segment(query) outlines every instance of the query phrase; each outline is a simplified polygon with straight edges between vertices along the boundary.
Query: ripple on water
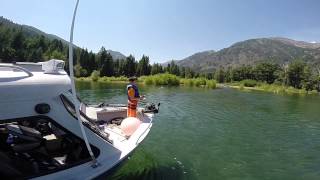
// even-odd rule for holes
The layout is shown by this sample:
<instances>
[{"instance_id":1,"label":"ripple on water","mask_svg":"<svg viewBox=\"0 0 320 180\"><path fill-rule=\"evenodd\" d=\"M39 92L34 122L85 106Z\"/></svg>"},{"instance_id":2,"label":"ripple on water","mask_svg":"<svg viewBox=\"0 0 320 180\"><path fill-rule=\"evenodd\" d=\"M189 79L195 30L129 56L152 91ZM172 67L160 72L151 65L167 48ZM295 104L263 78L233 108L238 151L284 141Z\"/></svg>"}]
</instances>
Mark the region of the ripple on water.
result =
<instances>
[{"instance_id":1,"label":"ripple on water","mask_svg":"<svg viewBox=\"0 0 320 180\"><path fill-rule=\"evenodd\" d=\"M146 94L149 101L161 102L160 114L156 116L153 127L148 137L144 142L135 152L130 159L111 174L112 179L265 179L320 179L320 158L319 154L320 130L320 98L316 96L311 97L279 96L275 94L254 92L246 93L230 89L208 90L193 88L172 88L142 87L141 93ZM107 87L94 85L88 86L83 85L80 89L80 96L91 102L101 102L101 99L114 101L118 103L126 103L126 96L122 86Z\"/></svg>"}]
</instances>

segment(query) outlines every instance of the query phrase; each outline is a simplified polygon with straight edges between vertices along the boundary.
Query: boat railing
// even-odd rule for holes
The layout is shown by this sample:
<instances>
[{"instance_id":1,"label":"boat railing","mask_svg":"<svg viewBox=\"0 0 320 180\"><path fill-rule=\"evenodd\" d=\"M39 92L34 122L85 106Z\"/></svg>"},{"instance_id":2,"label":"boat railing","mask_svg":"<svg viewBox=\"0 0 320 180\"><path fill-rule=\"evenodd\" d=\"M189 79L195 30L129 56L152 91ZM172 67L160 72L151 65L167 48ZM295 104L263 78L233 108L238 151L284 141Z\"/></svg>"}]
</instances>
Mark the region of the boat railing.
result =
<instances>
[{"instance_id":1,"label":"boat railing","mask_svg":"<svg viewBox=\"0 0 320 180\"><path fill-rule=\"evenodd\" d=\"M141 140L141 136L142 138L144 134L149 130L150 130L150 129L152 125L153 118L152 117L148 125L148 126L140 135L136 141L135 145L136 144L137 145L141 142L140 138ZM146 116L143 112L142 115L143 117Z\"/></svg>"},{"instance_id":2,"label":"boat railing","mask_svg":"<svg viewBox=\"0 0 320 180\"><path fill-rule=\"evenodd\" d=\"M33 75L32 72L31 72L28 70L22 67L14 65L8 64L0 64L0 67L11 68L12 69L16 69L24 72L30 77L34 76Z\"/></svg>"}]
</instances>

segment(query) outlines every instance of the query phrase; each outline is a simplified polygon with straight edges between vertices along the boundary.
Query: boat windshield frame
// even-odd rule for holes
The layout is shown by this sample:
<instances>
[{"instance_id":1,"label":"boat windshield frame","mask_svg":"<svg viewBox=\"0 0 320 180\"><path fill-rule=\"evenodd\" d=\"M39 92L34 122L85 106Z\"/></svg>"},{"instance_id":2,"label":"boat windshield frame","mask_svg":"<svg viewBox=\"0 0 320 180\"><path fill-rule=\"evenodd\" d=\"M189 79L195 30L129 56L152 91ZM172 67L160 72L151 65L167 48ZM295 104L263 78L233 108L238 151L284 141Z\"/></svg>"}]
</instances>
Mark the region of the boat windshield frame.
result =
<instances>
[{"instance_id":1,"label":"boat windshield frame","mask_svg":"<svg viewBox=\"0 0 320 180\"><path fill-rule=\"evenodd\" d=\"M80 110L80 117L83 124L86 127L96 134L98 135L108 142L108 143L113 144L113 142L108 138L108 134L103 131L101 131L99 127L97 122L90 118L84 113ZM68 93L72 93L69 91L65 92L60 94L60 98L65 108L68 112L74 119L74 120L78 120L75 113L75 106L73 102L65 95ZM79 102L81 102L79 98Z\"/></svg>"}]
</instances>

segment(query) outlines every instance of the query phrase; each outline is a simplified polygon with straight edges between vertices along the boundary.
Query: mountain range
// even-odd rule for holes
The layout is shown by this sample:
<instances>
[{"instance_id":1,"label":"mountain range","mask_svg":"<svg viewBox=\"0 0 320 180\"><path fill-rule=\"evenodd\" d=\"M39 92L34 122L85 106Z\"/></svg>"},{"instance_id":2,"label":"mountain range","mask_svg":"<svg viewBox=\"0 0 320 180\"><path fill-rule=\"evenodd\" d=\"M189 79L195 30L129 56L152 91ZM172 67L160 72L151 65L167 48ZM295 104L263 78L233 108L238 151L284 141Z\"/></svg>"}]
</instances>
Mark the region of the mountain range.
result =
<instances>
[{"instance_id":1,"label":"mountain range","mask_svg":"<svg viewBox=\"0 0 320 180\"><path fill-rule=\"evenodd\" d=\"M287 64L297 59L302 60L314 66L320 67L320 43L311 43L302 41L298 41L281 37L273 37L271 38L263 38L251 39L235 43L229 47L216 51L212 50L200 52L194 54L181 60L174 61L180 66L189 67L198 72L211 72L216 69L223 67L225 68L246 65L253 65L257 63L267 61L280 64ZM34 27L15 23L1 16L0 17L0 24L11 27L15 29L21 29L26 36L35 36L42 35L51 40L56 39L61 40L66 46L69 42L55 35L46 33ZM112 55L113 59L122 59L127 57L118 51L106 50ZM165 66L169 63L164 63L161 65Z\"/></svg>"},{"instance_id":2,"label":"mountain range","mask_svg":"<svg viewBox=\"0 0 320 180\"><path fill-rule=\"evenodd\" d=\"M61 41L66 45L68 45L69 42L60 37L59 37L55 35L46 33L32 26L19 24L15 23L10 20L5 18L2 16L0 16L0 24L13 28L17 29L21 29L25 36L40 36L42 35L51 40L52 40L56 39ZM115 59L123 59L127 57L121 53L117 51L109 50L106 51L111 54L114 60ZM78 47L77 45L76 47Z\"/></svg>"},{"instance_id":3,"label":"mountain range","mask_svg":"<svg viewBox=\"0 0 320 180\"><path fill-rule=\"evenodd\" d=\"M226 68L229 67L234 67L244 65L253 65L257 63L267 61L279 64L287 64L295 60L299 59L304 61L309 64L319 66L320 64L320 43L311 43L302 41L298 41L286 38L278 37L273 37L271 38L265 38L251 39L236 43L227 48L222 49L218 51L212 51L214 50L199 52L194 54L188 57L181 60L175 61L178 65L191 68L196 71L203 72L209 72L222 67Z\"/></svg>"}]
</instances>

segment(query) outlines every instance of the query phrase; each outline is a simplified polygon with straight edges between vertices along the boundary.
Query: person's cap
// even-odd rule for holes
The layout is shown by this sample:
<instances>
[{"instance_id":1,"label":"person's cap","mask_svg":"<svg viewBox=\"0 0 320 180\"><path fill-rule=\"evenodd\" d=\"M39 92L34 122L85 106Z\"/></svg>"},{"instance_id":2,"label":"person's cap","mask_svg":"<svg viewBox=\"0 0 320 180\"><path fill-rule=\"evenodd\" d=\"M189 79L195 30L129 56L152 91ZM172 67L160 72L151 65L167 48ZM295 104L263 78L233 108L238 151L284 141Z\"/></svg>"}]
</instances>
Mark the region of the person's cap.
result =
<instances>
[{"instance_id":1,"label":"person's cap","mask_svg":"<svg viewBox=\"0 0 320 180\"><path fill-rule=\"evenodd\" d=\"M133 81L138 79L137 78L136 76L131 76L133 77L129 77L129 81Z\"/></svg>"}]
</instances>

